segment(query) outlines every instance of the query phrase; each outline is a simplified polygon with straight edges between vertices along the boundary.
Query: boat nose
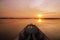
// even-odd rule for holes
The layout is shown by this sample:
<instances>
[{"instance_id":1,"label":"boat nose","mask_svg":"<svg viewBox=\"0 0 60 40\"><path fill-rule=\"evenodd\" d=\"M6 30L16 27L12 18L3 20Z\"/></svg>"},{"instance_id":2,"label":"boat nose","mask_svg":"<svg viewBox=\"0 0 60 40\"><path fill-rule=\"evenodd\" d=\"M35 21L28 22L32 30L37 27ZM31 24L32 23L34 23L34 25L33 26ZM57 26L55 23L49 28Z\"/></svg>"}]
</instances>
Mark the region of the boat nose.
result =
<instances>
[{"instance_id":1,"label":"boat nose","mask_svg":"<svg viewBox=\"0 0 60 40\"><path fill-rule=\"evenodd\" d=\"M29 26L26 28L32 29L33 27L34 26Z\"/></svg>"},{"instance_id":2,"label":"boat nose","mask_svg":"<svg viewBox=\"0 0 60 40\"><path fill-rule=\"evenodd\" d=\"M34 28L33 25L34 24L31 24L26 28L30 29Z\"/></svg>"},{"instance_id":3,"label":"boat nose","mask_svg":"<svg viewBox=\"0 0 60 40\"><path fill-rule=\"evenodd\" d=\"M36 33L38 29L34 26L36 25L30 24L29 24L26 29L26 32L31 33Z\"/></svg>"}]
</instances>

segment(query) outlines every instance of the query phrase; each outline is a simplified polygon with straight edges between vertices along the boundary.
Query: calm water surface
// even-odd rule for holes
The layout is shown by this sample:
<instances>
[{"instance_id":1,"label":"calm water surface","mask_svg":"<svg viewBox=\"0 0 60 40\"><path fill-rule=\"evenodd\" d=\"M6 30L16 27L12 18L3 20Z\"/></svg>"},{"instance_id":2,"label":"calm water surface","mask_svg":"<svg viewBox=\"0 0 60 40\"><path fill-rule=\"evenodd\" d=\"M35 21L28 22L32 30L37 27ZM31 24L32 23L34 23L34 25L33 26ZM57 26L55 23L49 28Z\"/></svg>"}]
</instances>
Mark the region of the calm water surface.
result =
<instances>
[{"instance_id":1,"label":"calm water surface","mask_svg":"<svg viewBox=\"0 0 60 40\"><path fill-rule=\"evenodd\" d=\"M46 33L46 36L52 40L60 40L60 19L52 20L53 19L48 20L44 19L0 19L0 34L5 35L9 35L6 37L11 37L12 38L17 37L17 36L22 29L23 31L23 29L26 25L31 23L36 25L45 35Z\"/></svg>"}]
</instances>

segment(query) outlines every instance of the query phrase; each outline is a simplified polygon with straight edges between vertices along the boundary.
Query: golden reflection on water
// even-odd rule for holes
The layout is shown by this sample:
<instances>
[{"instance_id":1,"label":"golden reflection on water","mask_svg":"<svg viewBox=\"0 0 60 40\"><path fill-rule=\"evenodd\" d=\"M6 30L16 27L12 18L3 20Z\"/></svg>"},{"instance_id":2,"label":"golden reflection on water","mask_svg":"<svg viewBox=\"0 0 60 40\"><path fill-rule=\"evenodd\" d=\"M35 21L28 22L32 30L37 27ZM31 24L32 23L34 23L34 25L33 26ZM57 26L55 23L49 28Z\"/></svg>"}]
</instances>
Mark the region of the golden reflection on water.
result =
<instances>
[{"instance_id":1,"label":"golden reflection on water","mask_svg":"<svg viewBox=\"0 0 60 40\"><path fill-rule=\"evenodd\" d=\"M38 19L37 22L40 23L42 22L42 19Z\"/></svg>"}]
</instances>

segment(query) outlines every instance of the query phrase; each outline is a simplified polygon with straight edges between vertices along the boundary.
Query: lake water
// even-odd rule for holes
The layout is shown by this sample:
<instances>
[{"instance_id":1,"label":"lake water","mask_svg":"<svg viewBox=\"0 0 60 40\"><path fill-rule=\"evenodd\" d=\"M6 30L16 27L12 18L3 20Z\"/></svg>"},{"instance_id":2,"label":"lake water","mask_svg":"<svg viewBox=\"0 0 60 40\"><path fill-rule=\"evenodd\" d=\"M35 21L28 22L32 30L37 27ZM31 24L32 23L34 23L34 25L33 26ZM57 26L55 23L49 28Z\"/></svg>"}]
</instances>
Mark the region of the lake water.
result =
<instances>
[{"instance_id":1,"label":"lake water","mask_svg":"<svg viewBox=\"0 0 60 40\"><path fill-rule=\"evenodd\" d=\"M23 28L27 25L31 23L37 26L49 39L54 40L60 40L60 19L54 19L56 20L52 19L0 19L0 36L1 34L4 38L6 35L6 38L8 38L12 39L13 37L13 39L17 37L20 31L24 29Z\"/></svg>"}]
</instances>

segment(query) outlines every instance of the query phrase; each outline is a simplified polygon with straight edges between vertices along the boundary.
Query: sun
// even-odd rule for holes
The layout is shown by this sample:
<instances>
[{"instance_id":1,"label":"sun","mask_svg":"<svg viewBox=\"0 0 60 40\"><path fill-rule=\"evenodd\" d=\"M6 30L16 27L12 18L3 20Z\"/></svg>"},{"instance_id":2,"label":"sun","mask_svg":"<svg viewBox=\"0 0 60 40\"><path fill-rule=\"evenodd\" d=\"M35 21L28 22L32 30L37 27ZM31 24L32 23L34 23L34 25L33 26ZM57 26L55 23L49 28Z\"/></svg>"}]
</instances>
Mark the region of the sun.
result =
<instances>
[{"instance_id":1,"label":"sun","mask_svg":"<svg viewBox=\"0 0 60 40\"><path fill-rule=\"evenodd\" d=\"M38 14L38 18L41 18L43 15L42 14Z\"/></svg>"}]
</instances>

